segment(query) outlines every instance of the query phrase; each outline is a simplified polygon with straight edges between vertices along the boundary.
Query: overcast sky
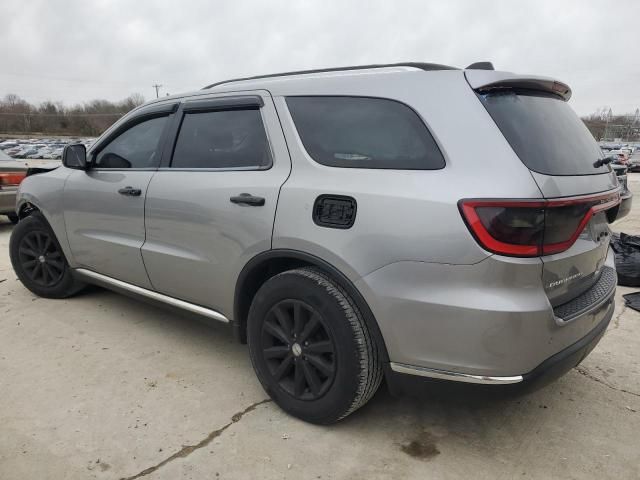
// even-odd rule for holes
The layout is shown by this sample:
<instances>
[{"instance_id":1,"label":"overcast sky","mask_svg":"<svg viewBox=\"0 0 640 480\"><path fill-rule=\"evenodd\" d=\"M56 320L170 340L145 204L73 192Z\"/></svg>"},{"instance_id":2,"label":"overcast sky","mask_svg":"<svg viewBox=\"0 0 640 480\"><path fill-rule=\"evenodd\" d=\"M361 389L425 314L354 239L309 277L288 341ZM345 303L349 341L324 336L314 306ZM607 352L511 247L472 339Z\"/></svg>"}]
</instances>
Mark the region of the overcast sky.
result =
<instances>
[{"instance_id":1,"label":"overcast sky","mask_svg":"<svg viewBox=\"0 0 640 480\"><path fill-rule=\"evenodd\" d=\"M34 103L51 100L69 104L99 98L118 101L132 93L142 93L147 100L156 96L152 84L162 84L161 94L188 91L225 78L310 68L405 61L426 61L463 67L475 61L489 60L500 70L548 75L569 83L573 91L572 106L582 115L608 104L615 113L633 112L640 104L640 0L546 0L524 1L514 0L330 1L268 0L264 1L162 0L1 0L0 7L0 96L13 92Z\"/></svg>"}]
</instances>

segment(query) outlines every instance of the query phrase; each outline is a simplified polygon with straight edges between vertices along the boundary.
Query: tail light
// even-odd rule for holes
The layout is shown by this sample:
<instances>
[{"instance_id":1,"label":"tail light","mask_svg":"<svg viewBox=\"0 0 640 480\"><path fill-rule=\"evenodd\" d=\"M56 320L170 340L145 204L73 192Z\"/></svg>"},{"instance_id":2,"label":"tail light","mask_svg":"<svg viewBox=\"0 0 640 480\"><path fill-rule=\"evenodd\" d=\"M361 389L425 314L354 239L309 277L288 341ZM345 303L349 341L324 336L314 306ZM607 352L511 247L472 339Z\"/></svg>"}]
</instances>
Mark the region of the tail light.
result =
<instances>
[{"instance_id":1,"label":"tail light","mask_svg":"<svg viewBox=\"0 0 640 480\"><path fill-rule=\"evenodd\" d=\"M0 188L3 186L18 186L26 176L26 172L0 172Z\"/></svg>"},{"instance_id":2,"label":"tail light","mask_svg":"<svg viewBox=\"0 0 640 480\"><path fill-rule=\"evenodd\" d=\"M557 253L570 249L591 218L596 213L613 207L621 201L619 191L607 194L552 200L460 200L459 208L465 221L475 238L484 249L502 255L521 257L533 257Z\"/></svg>"}]
</instances>

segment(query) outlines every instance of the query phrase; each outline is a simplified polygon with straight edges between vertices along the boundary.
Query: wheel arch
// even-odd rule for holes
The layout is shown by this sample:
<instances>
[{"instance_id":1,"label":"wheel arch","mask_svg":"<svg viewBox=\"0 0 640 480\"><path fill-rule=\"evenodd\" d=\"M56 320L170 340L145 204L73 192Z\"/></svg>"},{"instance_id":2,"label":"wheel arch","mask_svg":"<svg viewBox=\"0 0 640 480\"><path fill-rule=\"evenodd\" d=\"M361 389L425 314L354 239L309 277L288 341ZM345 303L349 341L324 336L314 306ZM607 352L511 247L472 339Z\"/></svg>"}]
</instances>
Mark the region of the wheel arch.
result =
<instances>
[{"instance_id":1,"label":"wheel arch","mask_svg":"<svg viewBox=\"0 0 640 480\"><path fill-rule=\"evenodd\" d=\"M18 208L18 216L20 220L21 220L33 214L33 213L40 212L44 217L44 214L40 208L35 204L29 201L25 201L20 204Z\"/></svg>"},{"instance_id":2,"label":"wheel arch","mask_svg":"<svg viewBox=\"0 0 640 480\"><path fill-rule=\"evenodd\" d=\"M55 209L44 208L47 204L45 199L40 199L32 194L25 194L19 201L16 210L20 221L34 214L39 213L52 231L60 245L69 265L74 269L76 265L69 245L64 220L62 209Z\"/></svg>"},{"instance_id":3,"label":"wheel arch","mask_svg":"<svg viewBox=\"0 0 640 480\"><path fill-rule=\"evenodd\" d=\"M284 271L305 266L312 266L319 269L329 276L349 294L362 314L368 328L380 350L384 363L388 362L388 355L386 345L377 321L365 299L350 279L337 268L328 262L314 255L301 251L286 249L273 249L259 254L252 258L244 267L240 273L236 282L233 313L233 325L236 337L241 343L246 343L246 332L248 311L255 294L262 284L273 276Z\"/></svg>"}]
</instances>

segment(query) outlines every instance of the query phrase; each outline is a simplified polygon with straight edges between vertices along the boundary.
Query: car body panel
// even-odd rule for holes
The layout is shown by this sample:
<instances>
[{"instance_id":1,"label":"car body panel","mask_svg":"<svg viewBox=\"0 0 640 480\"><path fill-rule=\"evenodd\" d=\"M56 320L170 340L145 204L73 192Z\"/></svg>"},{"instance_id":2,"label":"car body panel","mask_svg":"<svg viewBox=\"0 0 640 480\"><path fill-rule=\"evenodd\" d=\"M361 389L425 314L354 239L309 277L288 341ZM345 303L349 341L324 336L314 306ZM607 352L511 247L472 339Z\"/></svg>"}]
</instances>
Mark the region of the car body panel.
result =
<instances>
[{"instance_id":1,"label":"car body panel","mask_svg":"<svg viewBox=\"0 0 640 480\"><path fill-rule=\"evenodd\" d=\"M513 259L494 256L474 265L448 265L418 262L397 262L369 274L356 283L378 320L392 362L474 375L503 376L521 375L532 370L545 360L588 334L609 313L610 305L595 309L564 325L560 325L555 320L548 298L540 287L542 265L539 259ZM613 268L613 254L609 253L606 264Z\"/></svg>"},{"instance_id":2,"label":"car body panel","mask_svg":"<svg viewBox=\"0 0 640 480\"><path fill-rule=\"evenodd\" d=\"M544 266L542 279L545 290L551 301L552 305L558 305L580 294L592 286L597 280L606 258L610 239L608 235L609 230L606 215L602 212L591 219L574 244L566 251L552 255L548 255L542 258ZM531 171L531 174L546 198L553 198L576 197L604 192L613 191L618 188L618 180L613 170L608 173L592 175L558 176L546 175Z\"/></svg>"},{"instance_id":3,"label":"car body panel","mask_svg":"<svg viewBox=\"0 0 640 480\"><path fill-rule=\"evenodd\" d=\"M133 284L145 288L151 287L143 262L140 250L145 240L144 205L147 188L154 171L105 170L75 171L70 174L66 183L63 198L64 218L70 247L77 265ZM118 194L118 190L128 186L141 189L142 195L135 197Z\"/></svg>"},{"instance_id":4,"label":"car body panel","mask_svg":"<svg viewBox=\"0 0 640 480\"><path fill-rule=\"evenodd\" d=\"M463 195L470 198L496 196L496 185L488 172L498 171L511 181L500 183L500 195L517 198L541 198L541 193L526 167L519 160L466 83L461 71L394 74L347 86L342 78L328 80L310 91L315 95L348 95L390 98L410 105L425 121L444 154L446 165L442 170L383 170L328 167L315 162L304 149L282 96L275 99L293 161L292 175L282 188L274 232L273 248L312 249L309 253L322 257L328 249L355 273L355 279L389 263L406 260L456 264L474 264L491 255L479 247L469 232L458 210L457 203ZM354 226L346 231L315 226L311 213L315 199L322 194L352 195L357 201L357 214ZM479 159L478 151L491 151L492 155ZM293 88L292 95L301 94L302 90ZM462 135L466 142L457 141ZM423 87L428 79L429 88Z\"/></svg>"},{"instance_id":5,"label":"car body panel","mask_svg":"<svg viewBox=\"0 0 640 480\"><path fill-rule=\"evenodd\" d=\"M270 168L253 170L160 169L152 179L147 196L146 209L146 222L147 238L141 252L152 283L159 292L216 309L228 316L232 316L235 282L244 265L256 255L271 248L271 237L280 187L289 175L291 166L285 141L271 97L265 91L252 91L242 95L260 95L264 102L261 112L272 152L273 164ZM265 206L255 207L231 203L230 197L248 193L265 199ZM227 96L217 94L204 98L217 98Z\"/></svg>"},{"instance_id":6,"label":"car body panel","mask_svg":"<svg viewBox=\"0 0 640 480\"><path fill-rule=\"evenodd\" d=\"M19 212L31 204L42 213L54 232L71 267L77 266L68 242L64 218L63 191L65 183L68 177L73 171L66 168L57 168L44 174L28 176L24 179L20 186L17 197L16 211Z\"/></svg>"}]
</instances>

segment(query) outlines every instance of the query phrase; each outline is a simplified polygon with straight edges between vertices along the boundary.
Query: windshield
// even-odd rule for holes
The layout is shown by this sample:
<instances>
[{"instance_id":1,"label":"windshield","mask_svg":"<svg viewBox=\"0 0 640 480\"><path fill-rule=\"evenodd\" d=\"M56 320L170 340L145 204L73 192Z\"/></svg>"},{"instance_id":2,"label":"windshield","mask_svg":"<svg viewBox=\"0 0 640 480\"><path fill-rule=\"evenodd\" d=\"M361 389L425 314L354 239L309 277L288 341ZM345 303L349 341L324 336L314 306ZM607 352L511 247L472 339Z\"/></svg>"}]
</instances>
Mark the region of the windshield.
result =
<instances>
[{"instance_id":1,"label":"windshield","mask_svg":"<svg viewBox=\"0 0 640 480\"><path fill-rule=\"evenodd\" d=\"M607 166L594 167L594 162L603 157L602 153L595 140L584 124L565 101L553 94L540 92L507 89L477 94L508 142L524 164L532 171L549 175L586 175L610 172Z\"/></svg>"}]
</instances>

